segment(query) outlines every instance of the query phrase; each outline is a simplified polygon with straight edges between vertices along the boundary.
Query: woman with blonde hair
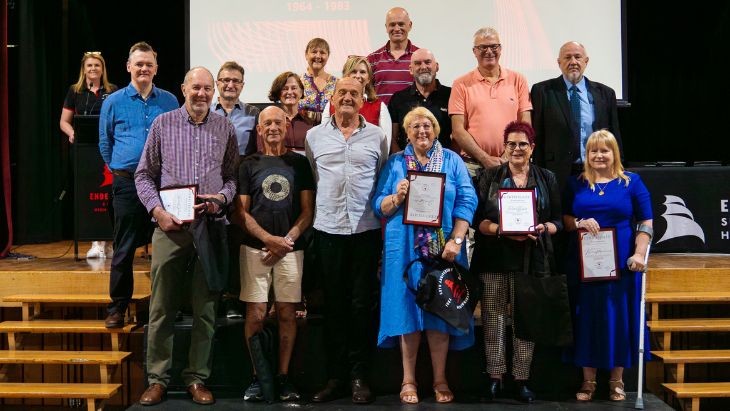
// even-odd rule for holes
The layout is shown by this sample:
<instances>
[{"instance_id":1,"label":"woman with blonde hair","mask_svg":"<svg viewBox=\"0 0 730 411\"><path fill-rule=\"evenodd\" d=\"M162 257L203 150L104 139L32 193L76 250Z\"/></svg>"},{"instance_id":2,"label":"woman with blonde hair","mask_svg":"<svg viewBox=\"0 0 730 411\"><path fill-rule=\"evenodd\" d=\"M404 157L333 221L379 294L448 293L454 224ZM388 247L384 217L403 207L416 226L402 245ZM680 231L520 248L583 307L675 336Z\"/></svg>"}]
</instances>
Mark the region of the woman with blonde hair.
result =
<instances>
[{"instance_id":1,"label":"woman with blonde hair","mask_svg":"<svg viewBox=\"0 0 730 411\"><path fill-rule=\"evenodd\" d=\"M596 388L596 373L598 368L610 370L609 397L610 401L623 401L626 397L622 377L624 368L635 366L642 358L638 357L639 327L644 325L644 319L639 317L641 286L641 272L645 270L645 258L653 233L650 195L639 175L625 170L621 162L618 144L614 136L607 130L599 130L590 135L586 143L585 171L568 182L563 218L566 231L579 230L594 234L603 228L615 228L616 251L619 274L614 280L581 282L577 234L571 237L568 282L574 319L574 349L570 359L583 370L583 382L575 398L580 401L590 401Z\"/></svg>"},{"instance_id":2,"label":"woman with blonde hair","mask_svg":"<svg viewBox=\"0 0 730 411\"><path fill-rule=\"evenodd\" d=\"M342 73L343 77L349 77L354 78L360 82L363 86L363 93L364 101L359 113L364 117L366 121L372 124L377 125L385 132L389 148L391 147L392 131L392 124L390 114L385 104L378 98L373 85L373 74L372 69L368 61L364 56L353 56L348 57L343 67ZM328 102L323 113L322 122L327 122L334 113L334 107Z\"/></svg>"},{"instance_id":3,"label":"woman with blonde hair","mask_svg":"<svg viewBox=\"0 0 730 411\"><path fill-rule=\"evenodd\" d=\"M437 403L453 402L454 396L446 379L445 367L448 349L463 350L474 344L473 318L467 332L460 331L435 315L421 309L415 302L415 297L407 287L415 289L424 269L420 261L408 266L411 261L437 254L446 261L455 261L466 267L467 261L465 236L477 205L477 197L464 162L458 154L442 147L437 138L440 128L435 116L425 107L416 107L405 116L403 123L409 142L404 150L391 156L379 175L372 205L377 216L386 219L381 281L381 306L378 345L384 349L399 344L402 352L403 379L399 396L403 404L415 404L419 402L415 369L418 350L423 333L427 339L431 358L433 377L433 392ZM409 188L408 171L443 173L445 177L441 227L403 224L404 202ZM408 267L408 287L404 281L405 268Z\"/></svg>"},{"instance_id":4,"label":"woman with blonde hair","mask_svg":"<svg viewBox=\"0 0 730 411\"><path fill-rule=\"evenodd\" d=\"M81 65L77 82L70 86L63 105L59 123L61 131L67 135L69 143L73 144L75 140L75 131L73 127L73 119L75 115L99 115L103 100L110 94L117 90L117 86L108 81L105 61L100 52L96 51L85 52L81 60ZM106 241L93 241L92 246L87 253L87 258L106 258Z\"/></svg>"}]
</instances>

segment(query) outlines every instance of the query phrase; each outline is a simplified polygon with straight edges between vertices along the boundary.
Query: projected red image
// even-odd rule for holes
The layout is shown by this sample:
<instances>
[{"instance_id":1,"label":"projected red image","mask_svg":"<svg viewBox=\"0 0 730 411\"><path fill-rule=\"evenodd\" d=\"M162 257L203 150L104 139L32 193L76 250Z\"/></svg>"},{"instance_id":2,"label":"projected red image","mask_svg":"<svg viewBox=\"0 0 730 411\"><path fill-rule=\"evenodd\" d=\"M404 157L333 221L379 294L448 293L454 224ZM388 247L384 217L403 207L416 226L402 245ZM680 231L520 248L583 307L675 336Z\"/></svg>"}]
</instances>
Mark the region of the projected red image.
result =
<instances>
[{"instance_id":1,"label":"projected red image","mask_svg":"<svg viewBox=\"0 0 730 411\"><path fill-rule=\"evenodd\" d=\"M243 64L247 72L277 73L284 70L301 71L306 65L304 58L306 42L317 36L326 39L331 47L330 65L337 69L349 54L367 54L372 50L367 20L319 20L317 21L290 21L286 22L262 21L236 23L232 22L217 22L208 26L207 37L208 45L214 57L220 62L232 59Z\"/></svg>"}]
</instances>

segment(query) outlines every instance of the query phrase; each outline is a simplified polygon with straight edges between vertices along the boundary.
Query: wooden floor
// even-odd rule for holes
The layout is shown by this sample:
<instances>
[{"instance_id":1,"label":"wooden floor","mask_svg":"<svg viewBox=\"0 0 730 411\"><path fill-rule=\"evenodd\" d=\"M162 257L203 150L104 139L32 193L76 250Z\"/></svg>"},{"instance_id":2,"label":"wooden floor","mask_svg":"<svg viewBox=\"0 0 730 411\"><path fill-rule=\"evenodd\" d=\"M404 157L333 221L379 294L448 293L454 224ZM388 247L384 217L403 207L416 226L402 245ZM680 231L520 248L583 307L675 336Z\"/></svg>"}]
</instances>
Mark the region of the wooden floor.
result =
<instances>
[{"instance_id":1,"label":"wooden floor","mask_svg":"<svg viewBox=\"0 0 730 411\"><path fill-rule=\"evenodd\" d=\"M112 258L85 260L85 255L90 246L89 242L79 243L79 261L74 260L73 241L69 240L51 243L14 246L10 252L32 256L30 260L19 260L11 258L0 259L0 274L4 271L109 271ZM730 254L651 254L649 264L649 269L656 268L730 268ZM137 250L134 266L134 271L148 271L150 267L149 259L144 257L144 246Z\"/></svg>"},{"instance_id":2,"label":"wooden floor","mask_svg":"<svg viewBox=\"0 0 730 411\"><path fill-rule=\"evenodd\" d=\"M30 256L30 259L20 259L10 258L0 259L0 273L7 271L85 271L93 272L109 271L111 262L111 255L104 259L92 259L86 260L85 256L91 245L90 242L79 242L79 261L74 260L74 249L72 240L41 244L34 244L15 246L11 249L11 253ZM137 250L134 265L134 271L150 271L150 260L144 256L144 246Z\"/></svg>"}]
</instances>

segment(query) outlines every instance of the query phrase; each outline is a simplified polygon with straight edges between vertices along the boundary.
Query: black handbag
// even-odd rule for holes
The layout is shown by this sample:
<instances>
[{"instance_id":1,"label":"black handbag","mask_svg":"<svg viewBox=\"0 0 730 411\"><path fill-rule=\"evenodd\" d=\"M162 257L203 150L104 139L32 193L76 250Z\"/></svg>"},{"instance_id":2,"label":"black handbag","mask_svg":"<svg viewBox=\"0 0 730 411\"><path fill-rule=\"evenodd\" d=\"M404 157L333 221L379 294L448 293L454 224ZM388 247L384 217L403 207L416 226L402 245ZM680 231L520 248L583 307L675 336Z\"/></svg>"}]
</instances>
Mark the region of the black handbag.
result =
<instances>
[{"instance_id":1,"label":"black handbag","mask_svg":"<svg viewBox=\"0 0 730 411\"><path fill-rule=\"evenodd\" d=\"M566 276L554 272L551 267L555 267L551 240L549 234L544 234L538 237L538 243L541 248L544 264L544 271L538 271L530 268L530 258L532 250L532 245L528 243L525 248L524 272L514 274L514 332L517 337L543 345L562 347L572 346L573 340L573 334Z\"/></svg>"},{"instance_id":2,"label":"black handbag","mask_svg":"<svg viewBox=\"0 0 730 411\"><path fill-rule=\"evenodd\" d=\"M407 287L415 296L416 304L422 309L441 318L447 323L462 332L467 333L473 313L479 298L479 282L463 267L455 263L446 261L438 256L433 256L429 258L421 257L410 262L404 270L403 279ZM411 288L409 280L409 271L414 262L421 262L423 270L416 289Z\"/></svg>"}]
</instances>

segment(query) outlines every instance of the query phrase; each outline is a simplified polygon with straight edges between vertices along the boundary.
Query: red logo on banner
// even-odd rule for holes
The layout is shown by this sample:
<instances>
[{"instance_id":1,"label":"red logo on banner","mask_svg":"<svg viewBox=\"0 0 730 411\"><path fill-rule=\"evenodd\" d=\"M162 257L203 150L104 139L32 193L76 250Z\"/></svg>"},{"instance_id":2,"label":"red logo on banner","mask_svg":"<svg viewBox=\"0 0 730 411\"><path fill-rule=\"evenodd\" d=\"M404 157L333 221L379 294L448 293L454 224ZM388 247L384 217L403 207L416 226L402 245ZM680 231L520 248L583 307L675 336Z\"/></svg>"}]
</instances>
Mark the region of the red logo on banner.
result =
<instances>
[{"instance_id":1,"label":"red logo on banner","mask_svg":"<svg viewBox=\"0 0 730 411\"><path fill-rule=\"evenodd\" d=\"M98 187L103 187L107 186L112 185L113 181L113 175L110 170L106 164L104 164L103 173L103 180L100 186Z\"/></svg>"}]
</instances>

